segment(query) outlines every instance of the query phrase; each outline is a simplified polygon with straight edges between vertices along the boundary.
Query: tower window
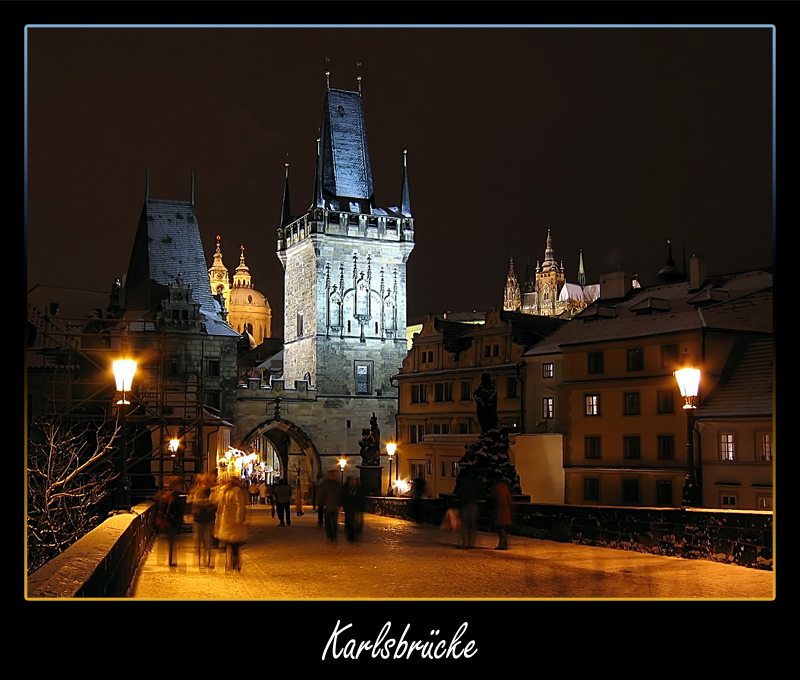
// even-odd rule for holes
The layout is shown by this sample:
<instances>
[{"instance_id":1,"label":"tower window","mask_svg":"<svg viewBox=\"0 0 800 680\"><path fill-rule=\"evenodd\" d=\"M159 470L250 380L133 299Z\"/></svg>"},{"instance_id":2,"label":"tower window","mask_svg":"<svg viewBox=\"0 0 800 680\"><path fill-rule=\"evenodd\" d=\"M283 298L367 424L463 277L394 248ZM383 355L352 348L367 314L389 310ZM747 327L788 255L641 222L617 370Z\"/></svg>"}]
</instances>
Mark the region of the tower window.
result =
<instances>
[{"instance_id":1,"label":"tower window","mask_svg":"<svg viewBox=\"0 0 800 680\"><path fill-rule=\"evenodd\" d=\"M356 394L363 395L372 393L372 362L358 361L355 364L355 372Z\"/></svg>"},{"instance_id":2,"label":"tower window","mask_svg":"<svg viewBox=\"0 0 800 680\"><path fill-rule=\"evenodd\" d=\"M297 316L297 337L302 337L304 332L303 323L303 313L298 311Z\"/></svg>"}]
</instances>

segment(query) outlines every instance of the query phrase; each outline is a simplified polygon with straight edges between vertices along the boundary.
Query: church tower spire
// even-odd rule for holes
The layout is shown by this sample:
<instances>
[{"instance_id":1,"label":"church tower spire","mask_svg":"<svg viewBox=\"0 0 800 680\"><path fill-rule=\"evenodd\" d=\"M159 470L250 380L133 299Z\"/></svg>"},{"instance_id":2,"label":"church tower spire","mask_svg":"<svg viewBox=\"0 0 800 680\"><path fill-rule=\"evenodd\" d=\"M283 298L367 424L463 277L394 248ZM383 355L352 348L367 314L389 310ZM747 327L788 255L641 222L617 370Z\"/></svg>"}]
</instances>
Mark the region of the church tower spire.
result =
<instances>
[{"instance_id":1,"label":"church tower spire","mask_svg":"<svg viewBox=\"0 0 800 680\"><path fill-rule=\"evenodd\" d=\"M520 288L518 284L514 269L513 258L511 254L509 270L504 294L504 305L503 307L505 311L518 311L521 305Z\"/></svg>"},{"instance_id":2,"label":"church tower spire","mask_svg":"<svg viewBox=\"0 0 800 680\"><path fill-rule=\"evenodd\" d=\"M227 303L227 297L230 289L229 274L227 269L224 265L221 250L221 238L218 234L216 238L216 251L213 258L213 263L208 271L212 294L217 295L222 294Z\"/></svg>"},{"instance_id":3,"label":"church tower spire","mask_svg":"<svg viewBox=\"0 0 800 680\"><path fill-rule=\"evenodd\" d=\"M582 248L579 252L579 260L578 279L578 283L581 287L585 287L586 283L586 275L585 275L583 259L582 254Z\"/></svg>"},{"instance_id":4,"label":"church tower spire","mask_svg":"<svg viewBox=\"0 0 800 680\"><path fill-rule=\"evenodd\" d=\"M252 278L249 269L245 263L244 247L243 245L239 248L241 249L240 258L240 262L235 271L234 278L234 286L249 287L253 287L251 282Z\"/></svg>"}]
</instances>

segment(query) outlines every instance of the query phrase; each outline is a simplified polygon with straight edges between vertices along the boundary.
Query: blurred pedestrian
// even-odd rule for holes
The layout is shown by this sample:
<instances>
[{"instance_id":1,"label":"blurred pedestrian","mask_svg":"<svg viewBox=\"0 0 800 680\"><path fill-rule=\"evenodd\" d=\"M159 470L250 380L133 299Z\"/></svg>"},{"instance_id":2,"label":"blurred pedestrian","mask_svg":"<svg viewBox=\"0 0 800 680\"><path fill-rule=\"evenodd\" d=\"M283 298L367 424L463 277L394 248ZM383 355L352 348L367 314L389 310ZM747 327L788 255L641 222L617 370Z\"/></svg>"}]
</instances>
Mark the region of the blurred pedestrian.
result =
<instances>
[{"instance_id":1,"label":"blurred pedestrian","mask_svg":"<svg viewBox=\"0 0 800 680\"><path fill-rule=\"evenodd\" d=\"M177 552L175 546L176 537L181 529L185 512L185 498L181 493L182 479L178 477L171 477L166 480L167 485L157 496L158 506L156 518L156 524L159 531L166 534L168 540L169 554L169 566L177 566Z\"/></svg>"},{"instance_id":2,"label":"blurred pedestrian","mask_svg":"<svg viewBox=\"0 0 800 680\"><path fill-rule=\"evenodd\" d=\"M265 480L262 480L258 486L259 501L260 505L266 505L266 495L268 487Z\"/></svg>"},{"instance_id":3,"label":"blurred pedestrian","mask_svg":"<svg viewBox=\"0 0 800 680\"><path fill-rule=\"evenodd\" d=\"M422 523L424 518L423 507L423 499L425 491L425 478L421 475L413 480L412 491L412 514L413 520L419 523Z\"/></svg>"},{"instance_id":4,"label":"blurred pedestrian","mask_svg":"<svg viewBox=\"0 0 800 680\"><path fill-rule=\"evenodd\" d=\"M363 526L363 514L365 510L365 496L361 485L357 477L351 475L341 492L341 504L344 510L346 535L348 541L355 542L360 536Z\"/></svg>"},{"instance_id":5,"label":"blurred pedestrian","mask_svg":"<svg viewBox=\"0 0 800 680\"><path fill-rule=\"evenodd\" d=\"M194 522L194 527L198 552L198 561L200 565L212 566L212 556L213 530L216 517L216 505L210 500L213 482L213 475L207 474L201 474L196 476L194 485L190 491L188 500L191 505L191 509Z\"/></svg>"},{"instance_id":6,"label":"blurred pedestrian","mask_svg":"<svg viewBox=\"0 0 800 680\"><path fill-rule=\"evenodd\" d=\"M271 484L266 484L265 494L267 503L270 507L271 511L271 515L274 519L275 515L274 492L274 486Z\"/></svg>"},{"instance_id":7,"label":"blurred pedestrian","mask_svg":"<svg viewBox=\"0 0 800 680\"><path fill-rule=\"evenodd\" d=\"M258 486L255 479L251 479L248 489L250 496L250 501L251 505L256 505L258 501L258 495L259 493Z\"/></svg>"},{"instance_id":8,"label":"blurred pedestrian","mask_svg":"<svg viewBox=\"0 0 800 680\"><path fill-rule=\"evenodd\" d=\"M481 483L476 477L467 471L460 476L457 483L458 508L461 525L461 546L465 548L471 548L475 546L476 527L478 514L478 502L481 490Z\"/></svg>"},{"instance_id":9,"label":"blurred pedestrian","mask_svg":"<svg viewBox=\"0 0 800 680\"><path fill-rule=\"evenodd\" d=\"M506 482L498 479L492 486L493 515L494 527L498 534L498 544L495 549L500 550L508 550L508 530L512 522L512 503L510 490Z\"/></svg>"},{"instance_id":10,"label":"blurred pedestrian","mask_svg":"<svg viewBox=\"0 0 800 680\"><path fill-rule=\"evenodd\" d=\"M303 506L304 507L303 503L304 497L303 499L302 483L298 479L295 495L295 508L296 516L304 516Z\"/></svg>"},{"instance_id":11,"label":"blurred pedestrian","mask_svg":"<svg viewBox=\"0 0 800 680\"><path fill-rule=\"evenodd\" d=\"M218 493L218 504L216 516L214 533L218 540L227 544L226 567L241 570L241 547L247 540L246 508L248 502L242 481L233 475L228 482L222 485Z\"/></svg>"},{"instance_id":12,"label":"blurred pedestrian","mask_svg":"<svg viewBox=\"0 0 800 680\"><path fill-rule=\"evenodd\" d=\"M329 470L325 478L320 485L320 493L318 497L318 504L323 509L324 517L324 522L327 539L331 542L337 542L338 520L340 505L341 484L336 470Z\"/></svg>"},{"instance_id":13,"label":"blurred pedestrian","mask_svg":"<svg viewBox=\"0 0 800 680\"><path fill-rule=\"evenodd\" d=\"M292 488L287 482L285 478L281 478L274 490L274 495L277 508L279 522L279 526L291 526L291 511Z\"/></svg>"}]
</instances>

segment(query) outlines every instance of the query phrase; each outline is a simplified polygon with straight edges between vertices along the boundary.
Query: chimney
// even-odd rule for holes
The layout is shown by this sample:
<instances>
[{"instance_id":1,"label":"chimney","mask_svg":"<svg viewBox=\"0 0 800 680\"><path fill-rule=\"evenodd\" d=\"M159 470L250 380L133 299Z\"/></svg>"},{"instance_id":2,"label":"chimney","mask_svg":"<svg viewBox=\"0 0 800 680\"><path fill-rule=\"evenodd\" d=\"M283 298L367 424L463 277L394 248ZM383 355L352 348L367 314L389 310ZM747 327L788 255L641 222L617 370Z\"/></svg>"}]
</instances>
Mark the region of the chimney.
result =
<instances>
[{"instance_id":1,"label":"chimney","mask_svg":"<svg viewBox=\"0 0 800 680\"><path fill-rule=\"evenodd\" d=\"M696 290L702 287L706 280L707 276L707 268L705 260L694 255L693 255L690 261L689 270L690 268L690 290Z\"/></svg>"},{"instance_id":2,"label":"chimney","mask_svg":"<svg viewBox=\"0 0 800 680\"><path fill-rule=\"evenodd\" d=\"M624 297L630 291L633 286L633 274L626 271L618 271L600 276L600 299L616 299Z\"/></svg>"}]
</instances>

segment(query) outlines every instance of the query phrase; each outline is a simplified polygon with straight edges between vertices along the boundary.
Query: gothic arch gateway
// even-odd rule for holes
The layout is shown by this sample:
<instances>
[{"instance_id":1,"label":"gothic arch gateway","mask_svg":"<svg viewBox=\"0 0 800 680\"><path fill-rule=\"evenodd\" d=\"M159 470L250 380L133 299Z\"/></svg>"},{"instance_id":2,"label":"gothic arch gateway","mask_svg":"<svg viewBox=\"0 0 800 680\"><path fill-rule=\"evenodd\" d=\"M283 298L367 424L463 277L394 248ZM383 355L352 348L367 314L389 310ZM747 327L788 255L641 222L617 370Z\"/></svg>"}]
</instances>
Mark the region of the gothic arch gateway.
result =
<instances>
[{"instance_id":1,"label":"gothic arch gateway","mask_svg":"<svg viewBox=\"0 0 800 680\"><path fill-rule=\"evenodd\" d=\"M308 465L306 482L316 480L322 469L319 454L311 438L299 427L293 423L285 420L272 420L264 423L247 435L243 443L246 450L256 449L256 442L260 437L264 437L274 446L281 460L280 475L285 476L293 471L289 464L289 456L300 452L306 457ZM289 480L293 485L296 481L293 477ZM291 443L295 443L295 447L291 447ZM292 448L298 449L292 452Z\"/></svg>"}]
</instances>

